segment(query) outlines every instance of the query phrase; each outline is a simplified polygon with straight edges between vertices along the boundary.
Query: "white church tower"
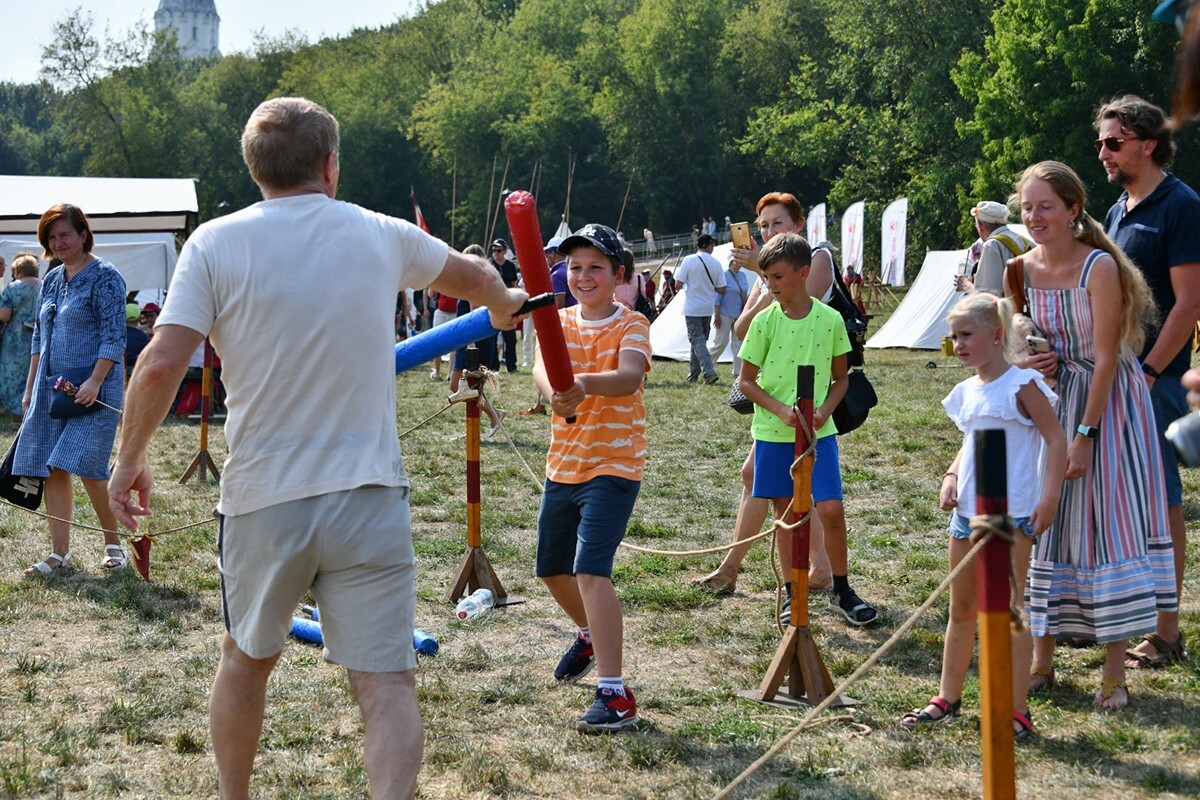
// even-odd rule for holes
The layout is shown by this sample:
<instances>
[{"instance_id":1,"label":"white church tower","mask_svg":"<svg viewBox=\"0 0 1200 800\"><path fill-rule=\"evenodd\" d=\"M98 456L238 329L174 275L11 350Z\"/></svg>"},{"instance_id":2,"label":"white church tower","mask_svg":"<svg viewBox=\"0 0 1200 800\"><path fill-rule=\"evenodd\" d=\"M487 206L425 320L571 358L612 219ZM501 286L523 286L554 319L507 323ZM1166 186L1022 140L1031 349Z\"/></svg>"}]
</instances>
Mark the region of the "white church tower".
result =
<instances>
[{"instance_id":1,"label":"white church tower","mask_svg":"<svg viewBox=\"0 0 1200 800\"><path fill-rule=\"evenodd\" d=\"M175 28L180 52L186 57L196 57L219 56L219 17L216 10L214 0L161 0L154 16L155 29L160 31L171 27Z\"/></svg>"}]
</instances>

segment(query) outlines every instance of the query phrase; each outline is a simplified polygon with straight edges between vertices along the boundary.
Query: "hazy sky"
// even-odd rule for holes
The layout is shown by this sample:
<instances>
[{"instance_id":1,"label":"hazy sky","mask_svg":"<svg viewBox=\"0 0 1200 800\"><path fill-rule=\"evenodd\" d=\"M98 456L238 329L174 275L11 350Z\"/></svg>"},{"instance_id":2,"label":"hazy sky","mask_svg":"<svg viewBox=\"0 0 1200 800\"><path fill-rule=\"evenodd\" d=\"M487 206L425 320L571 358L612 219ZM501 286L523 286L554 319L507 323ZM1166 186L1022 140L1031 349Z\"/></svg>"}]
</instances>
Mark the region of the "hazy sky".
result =
<instances>
[{"instance_id":1,"label":"hazy sky","mask_svg":"<svg viewBox=\"0 0 1200 800\"><path fill-rule=\"evenodd\" d=\"M417 0L351 0L347 2L324 0L216 0L216 8L221 19L219 37L221 52L249 51L257 31L272 36L294 29L305 35L310 42L346 34L356 28L374 28L393 23L399 16L411 14ZM50 45L53 25L68 16L77 6L94 17L96 35L103 37L106 22L111 36L120 40L140 19L153 29L153 15L158 6L157 0L93 0L55 4L50 11L30 0L2 0L0 12L0 27L4 34L0 46L0 80L27 83L38 79L43 47Z\"/></svg>"}]
</instances>

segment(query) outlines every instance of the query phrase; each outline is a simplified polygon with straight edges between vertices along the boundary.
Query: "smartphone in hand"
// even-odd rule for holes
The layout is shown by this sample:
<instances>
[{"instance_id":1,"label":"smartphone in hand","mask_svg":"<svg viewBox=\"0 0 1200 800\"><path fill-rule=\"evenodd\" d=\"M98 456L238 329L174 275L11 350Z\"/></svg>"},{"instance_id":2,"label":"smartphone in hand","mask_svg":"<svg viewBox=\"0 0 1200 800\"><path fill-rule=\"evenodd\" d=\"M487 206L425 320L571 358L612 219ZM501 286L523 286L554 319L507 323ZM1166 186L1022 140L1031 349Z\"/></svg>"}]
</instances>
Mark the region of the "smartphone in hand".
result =
<instances>
[{"instance_id":1,"label":"smartphone in hand","mask_svg":"<svg viewBox=\"0 0 1200 800\"><path fill-rule=\"evenodd\" d=\"M752 241L749 228L749 224L745 222L737 222L731 224L731 240L733 245L739 248L748 249L752 247Z\"/></svg>"}]
</instances>

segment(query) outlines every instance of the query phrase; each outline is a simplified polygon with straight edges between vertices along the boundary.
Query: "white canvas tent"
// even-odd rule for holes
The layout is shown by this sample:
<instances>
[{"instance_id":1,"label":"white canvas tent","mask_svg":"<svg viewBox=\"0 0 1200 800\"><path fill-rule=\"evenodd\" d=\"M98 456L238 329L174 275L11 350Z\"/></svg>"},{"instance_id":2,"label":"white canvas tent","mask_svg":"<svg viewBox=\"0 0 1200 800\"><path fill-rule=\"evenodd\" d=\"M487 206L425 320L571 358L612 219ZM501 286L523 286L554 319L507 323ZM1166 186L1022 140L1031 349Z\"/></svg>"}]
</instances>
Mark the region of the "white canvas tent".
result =
<instances>
[{"instance_id":1,"label":"white canvas tent","mask_svg":"<svg viewBox=\"0 0 1200 800\"><path fill-rule=\"evenodd\" d=\"M144 290L164 290L168 287L176 265L177 257L174 235L168 232L153 233L95 233L96 243L92 252L112 263L124 278L129 291ZM40 258L43 251L35 235L0 235L0 250L9 264L17 253L23 251L32 252ZM41 275L45 274L48 264L42 260ZM11 276L6 271L5 280Z\"/></svg>"},{"instance_id":2,"label":"white canvas tent","mask_svg":"<svg viewBox=\"0 0 1200 800\"><path fill-rule=\"evenodd\" d=\"M691 351L686 330L686 324L683 314L683 307L687 289L682 289L676 296L663 310L651 325L650 334L651 345L654 356L677 361L689 361ZM727 268L733 244L726 243L715 248L713 254L723 268ZM732 363L732 353L728 345L724 352L717 360L721 363ZM661 271L655 280L661 282Z\"/></svg>"},{"instance_id":3,"label":"white canvas tent","mask_svg":"<svg viewBox=\"0 0 1200 800\"><path fill-rule=\"evenodd\" d=\"M866 343L867 348L885 348L896 347L916 349L940 349L942 337L950 334L945 318L950 309L961 295L954 290L954 279L961 261L968 255L966 250L956 251L928 251L922 268L905 297L887 322Z\"/></svg>"},{"instance_id":4,"label":"white canvas tent","mask_svg":"<svg viewBox=\"0 0 1200 800\"><path fill-rule=\"evenodd\" d=\"M954 290L954 280L960 265L967 256L967 250L951 251L929 251L918 275L903 300L889 319L865 345L869 348L883 348L940 349L942 337L949 335L949 327L945 320L950 309L961 295ZM1028 230L1021 224L1013 223L1007 226L1024 237L1029 238Z\"/></svg>"}]
</instances>

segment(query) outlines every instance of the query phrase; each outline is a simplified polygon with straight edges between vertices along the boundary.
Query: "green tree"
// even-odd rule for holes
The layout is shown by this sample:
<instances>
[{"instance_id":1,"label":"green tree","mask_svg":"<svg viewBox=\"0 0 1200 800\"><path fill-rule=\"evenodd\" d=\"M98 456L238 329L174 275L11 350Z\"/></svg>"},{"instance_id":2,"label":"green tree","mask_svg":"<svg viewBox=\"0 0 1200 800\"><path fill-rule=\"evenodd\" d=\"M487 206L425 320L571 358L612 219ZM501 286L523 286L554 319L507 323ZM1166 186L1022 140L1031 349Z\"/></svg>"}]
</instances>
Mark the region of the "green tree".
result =
<instances>
[{"instance_id":1,"label":"green tree","mask_svg":"<svg viewBox=\"0 0 1200 800\"><path fill-rule=\"evenodd\" d=\"M970 196L1003 199L1011 192L1015 177L1028 165L1046 159L1061 160L1075 169L1091 190L1093 213L1100 215L1116 197L1118 188L1106 186L1091 144L1095 137L1093 121L1098 106L1109 97L1132 92L1166 107L1169 101L1171 64L1177 41L1175 30L1152 21L1146 4L1132 0L1008 0L994 16L995 29L983 54L966 54L954 74L955 82L975 113L960 126L963 136L976 143L982 155L971 168ZM1190 135L1177 168L1193 174L1198 165L1195 134Z\"/></svg>"}]
</instances>

